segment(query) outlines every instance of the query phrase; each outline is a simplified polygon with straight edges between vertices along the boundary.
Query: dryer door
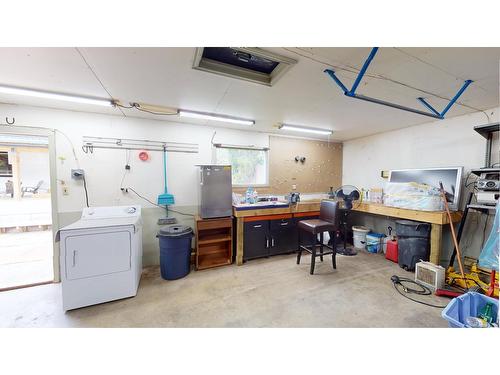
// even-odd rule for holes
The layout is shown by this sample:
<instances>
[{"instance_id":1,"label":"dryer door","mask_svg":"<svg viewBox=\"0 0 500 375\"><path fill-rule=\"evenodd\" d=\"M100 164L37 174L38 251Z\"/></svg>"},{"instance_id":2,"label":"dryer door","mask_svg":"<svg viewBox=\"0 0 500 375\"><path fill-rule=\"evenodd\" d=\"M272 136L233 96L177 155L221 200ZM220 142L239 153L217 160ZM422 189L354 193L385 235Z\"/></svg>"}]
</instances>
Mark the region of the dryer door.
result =
<instances>
[{"instance_id":1,"label":"dryer door","mask_svg":"<svg viewBox=\"0 0 500 375\"><path fill-rule=\"evenodd\" d=\"M107 232L90 234L74 235L70 236L65 239L65 259L66 277L68 280L85 278L125 271L131 269L131 233L128 231L117 231L113 232Z\"/></svg>"}]
</instances>

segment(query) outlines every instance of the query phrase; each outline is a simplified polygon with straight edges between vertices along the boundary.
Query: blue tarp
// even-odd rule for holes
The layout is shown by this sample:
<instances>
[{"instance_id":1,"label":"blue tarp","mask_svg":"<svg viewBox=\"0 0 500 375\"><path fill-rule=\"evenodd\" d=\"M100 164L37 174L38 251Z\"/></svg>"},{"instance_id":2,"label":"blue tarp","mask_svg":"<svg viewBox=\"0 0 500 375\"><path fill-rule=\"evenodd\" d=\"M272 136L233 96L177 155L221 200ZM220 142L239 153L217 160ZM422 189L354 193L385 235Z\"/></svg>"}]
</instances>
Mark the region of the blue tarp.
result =
<instances>
[{"instance_id":1,"label":"blue tarp","mask_svg":"<svg viewBox=\"0 0 500 375\"><path fill-rule=\"evenodd\" d=\"M493 226L489 236L483 248L479 257L479 266L485 268L498 271L499 269L499 248L500 244L499 240L500 230L500 204L497 204L496 208L496 212Z\"/></svg>"}]
</instances>

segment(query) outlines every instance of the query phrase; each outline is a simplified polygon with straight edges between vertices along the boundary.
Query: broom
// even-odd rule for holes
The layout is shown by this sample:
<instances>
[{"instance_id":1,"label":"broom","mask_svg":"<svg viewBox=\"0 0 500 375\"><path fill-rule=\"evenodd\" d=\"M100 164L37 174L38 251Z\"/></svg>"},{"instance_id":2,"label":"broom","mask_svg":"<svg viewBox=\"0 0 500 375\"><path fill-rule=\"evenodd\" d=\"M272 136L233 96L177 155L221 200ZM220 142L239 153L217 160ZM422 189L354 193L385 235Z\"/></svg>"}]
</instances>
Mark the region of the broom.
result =
<instances>
[{"instance_id":1,"label":"broom","mask_svg":"<svg viewBox=\"0 0 500 375\"><path fill-rule=\"evenodd\" d=\"M173 224L177 223L175 218L168 218L168 206L175 204L174 196L168 193L167 180L167 152L165 147L163 153L164 175L164 193L159 195L157 199L157 205L165 205L167 210L167 217L158 219L158 225Z\"/></svg>"}]
</instances>

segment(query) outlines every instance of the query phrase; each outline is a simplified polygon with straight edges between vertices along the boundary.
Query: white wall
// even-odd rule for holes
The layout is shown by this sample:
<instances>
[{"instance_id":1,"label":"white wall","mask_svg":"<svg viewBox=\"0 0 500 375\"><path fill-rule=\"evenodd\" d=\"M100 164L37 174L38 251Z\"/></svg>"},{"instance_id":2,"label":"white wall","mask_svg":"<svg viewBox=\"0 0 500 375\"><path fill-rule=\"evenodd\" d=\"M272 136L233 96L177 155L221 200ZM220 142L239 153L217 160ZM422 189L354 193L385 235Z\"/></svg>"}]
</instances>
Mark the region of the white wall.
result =
<instances>
[{"instance_id":1,"label":"white wall","mask_svg":"<svg viewBox=\"0 0 500 375\"><path fill-rule=\"evenodd\" d=\"M473 130L474 126L488 123L485 113L479 113L472 114L428 123L374 135L344 142L343 150L343 184L351 184L361 188L369 189L375 187L383 187L386 180L380 177L381 170L451 166L464 166L464 173L463 178L465 179L470 169L484 167L486 140ZM485 223L486 217L473 212L468 219L468 224L463 236L463 241L468 255L477 256L481 246L483 229L486 225L486 237L493 219L489 217L489 225ZM363 223L378 231L386 232L386 227L393 222L377 217L373 217L355 215L355 219L359 223ZM443 239L443 263L449 256L451 240L447 232ZM486 111L490 118L490 122L498 122L500 118L500 107ZM494 144L492 164L499 161L498 140ZM462 190L462 203L467 196L466 192Z\"/></svg>"},{"instance_id":2,"label":"white wall","mask_svg":"<svg viewBox=\"0 0 500 375\"><path fill-rule=\"evenodd\" d=\"M115 150L95 149L93 154L85 154L82 150L82 136L91 136L140 139L160 141L198 143L199 147L199 154L168 153L168 174L169 192L174 195L176 204L173 208L179 211L192 214L196 213L198 204L196 164L212 163L211 137L216 129L215 142L234 144L253 145L265 147L269 147L269 138L266 134L205 126L200 126L156 120L141 119L31 107L0 104L0 118L15 117L17 126L43 127L63 131L73 144L81 168L85 169L90 205L99 206L140 204L143 208L143 240L144 256L143 261L145 265L158 264L159 260L156 232L160 228L157 224L158 218L165 217L165 210L154 206L148 203L131 193L123 194L120 190L120 182L125 170L126 150ZM71 169L77 167L69 141L61 133L56 133L57 174L58 186L51 188L57 190L58 223L60 227L70 224L78 219L85 204L82 180L71 180ZM150 160L144 163L138 159L138 151L132 151L132 156L130 161L131 169L125 177L124 186L131 187L155 203L159 194L163 193L163 161L161 152L150 152ZM180 224L194 226L193 217L170 212L170 216L176 218ZM61 181L65 182L69 188L69 195L62 195Z\"/></svg>"},{"instance_id":3,"label":"white wall","mask_svg":"<svg viewBox=\"0 0 500 375\"><path fill-rule=\"evenodd\" d=\"M199 154L168 153L169 192L175 196L176 205L187 206L197 205L196 164L210 163L212 159L211 139L216 129L215 142L238 144L253 144L265 147L269 145L268 136L260 133L193 125L163 121L128 118L114 116L17 106L0 105L0 112L3 117L7 116L16 118L16 125L52 128L64 132L72 141L81 166L86 172L90 203L96 206L138 203L151 207L148 203L139 200L131 194L123 195L119 189L126 162L126 150L94 149L94 154L82 152L82 136L92 136L141 139L160 141L197 143L199 147ZM71 169L77 166L71 150L71 146L65 137L58 133L56 135L57 169L57 179L65 181L69 188L69 196L62 195L62 189L58 185L58 212L67 212L80 211L84 205L84 198L81 181L72 180L70 176ZM158 194L163 193L163 168L161 152L150 152L150 160L144 163L138 159L138 151L132 151L130 172L126 175L124 185L130 186L150 199L155 201Z\"/></svg>"},{"instance_id":4,"label":"white wall","mask_svg":"<svg viewBox=\"0 0 500 375\"><path fill-rule=\"evenodd\" d=\"M473 130L474 126L488 123L486 116L482 112L473 114L432 122L344 142L343 167L343 184L352 184L360 188L381 187L385 180L380 177L381 170L451 166L465 166L465 173L472 168L479 168L484 166L484 160L486 140ZM500 117L500 109L496 109L487 111L492 122L498 122ZM494 157L498 163L498 149Z\"/></svg>"}]
</instances>

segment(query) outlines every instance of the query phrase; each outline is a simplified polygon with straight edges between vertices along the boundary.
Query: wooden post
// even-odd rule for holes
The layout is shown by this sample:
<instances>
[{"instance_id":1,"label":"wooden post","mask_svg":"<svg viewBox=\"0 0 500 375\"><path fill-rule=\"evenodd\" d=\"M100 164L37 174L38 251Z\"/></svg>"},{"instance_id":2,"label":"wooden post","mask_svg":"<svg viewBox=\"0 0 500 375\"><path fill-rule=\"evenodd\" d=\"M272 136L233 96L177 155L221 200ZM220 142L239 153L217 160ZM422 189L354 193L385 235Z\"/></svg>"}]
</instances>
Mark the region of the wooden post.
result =
<instances>
[{"instance_id":1,"label":"wooden post","mask_svg":"<svg viewBox=\"0 0 500 375\"><path fill-rule=\"evenodd\" d=\"M435 263L433 264L439 265L440 261L442 245L442 225L431 223L430 244L430 262Z\"/></svg>"},{"instance_id":2,"label":"wooden post","mask_svg":"<svg viewBox=\"0 0 500 375\"><path fill-rule=\"evenodd\" d=\"M238 266L243 265L243 257L244 225L244 218L242 217L238 217L237 220L237 227L236 236L237 240L236 251L236 262Z\"/></svg>"}]
</instances>

